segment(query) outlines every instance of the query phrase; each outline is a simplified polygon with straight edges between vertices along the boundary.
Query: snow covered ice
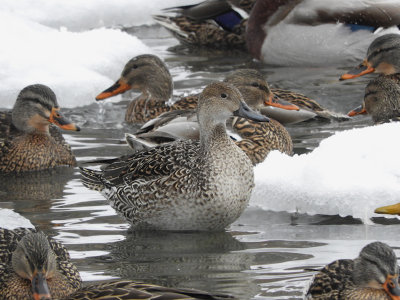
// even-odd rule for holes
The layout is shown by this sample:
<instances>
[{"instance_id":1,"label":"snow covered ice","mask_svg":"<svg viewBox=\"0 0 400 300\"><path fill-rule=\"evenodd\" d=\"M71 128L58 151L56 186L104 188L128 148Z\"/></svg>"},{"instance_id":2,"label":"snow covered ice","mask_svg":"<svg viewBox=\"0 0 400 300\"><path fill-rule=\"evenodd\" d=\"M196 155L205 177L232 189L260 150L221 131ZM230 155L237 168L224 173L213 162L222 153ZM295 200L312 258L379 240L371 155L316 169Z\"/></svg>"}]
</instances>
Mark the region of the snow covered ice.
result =
<instances>
[{"instance_id":1,"label":"snow covered ice","mask_svg":"<svg viewBox=\"0 0 400 300\"><path fill-rule=\"evenodd\" d=\"M397 156L400 151L400 143L398 136L400 129L400 123L389 123L380 125L339 132L321 142L318 148L307 154L288 156L276 151L270 153L266 160L255 168L255 187L250 204L267 210L297 212L301 213L352 216L366 221L373 216L383 216L374 214L374 209L380 206L394 204L400 201L400 161Z\"/></svg>"}]
</instances>

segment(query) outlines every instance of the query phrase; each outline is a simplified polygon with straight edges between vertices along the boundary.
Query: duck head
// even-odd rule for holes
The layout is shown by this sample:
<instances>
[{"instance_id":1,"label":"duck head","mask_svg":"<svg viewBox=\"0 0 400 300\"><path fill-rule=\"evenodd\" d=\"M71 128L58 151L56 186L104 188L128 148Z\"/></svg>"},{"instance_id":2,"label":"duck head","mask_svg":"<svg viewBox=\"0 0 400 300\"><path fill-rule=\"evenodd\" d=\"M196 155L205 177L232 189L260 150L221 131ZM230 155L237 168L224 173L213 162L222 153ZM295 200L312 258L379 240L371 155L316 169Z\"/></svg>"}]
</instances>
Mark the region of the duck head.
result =
<instances>
[{"instance_id":1,"label":"duck head","mask_svg":"<svg viewBox=\"0 0 400 300\"><path fill-rule=\"evenodd\" d=\"M366 113L370 115L375 123L386 122L394 118L398 118L400 115L400 86L389 77L384 76L380 76L370 81L366 87L365 92L364 101L362 105L353 110L348 113L349 116L353 116Z\"/></svg>"},{"instance_id":2,"label":"duck head","mask_svg":"<svg viewBox=\"0 0 400 300\"><path fill-rule=\"evenodd\" d=\"M366 74L373 73L377 73L387 75L395 74L400 72L400 34L387 34L379 37L374 40L370 45L367 52L367 56L361 64L355 68L346 73L341 76L340 80L350 79L362 76Z\"/></svg>"},{"instance_id":3,"label":"duck head","mask_svg":"<svg viewBox=\"0 0 400 300\"><path fill-rule=\"evenodd\" d=\"M299 110L299 107L274 95L269 86L263 75L257 70L252 69L239 69L229 75L225 78L224 82L230 83L237 87L242 95L246 103L252 108L258 111L262 109L267 106L277 107L286 110Z\"/></svg>"},{"instance_id":4,"label":"duck head","mask_svg":"<svg viewBox=\"0 0 400 300\"><path fill-rule=\"evenodd\" d=\"M71 130L78 131L81 129L62 115L54 92L47 86L41 84L29 85L20 91L12 111L12 121L15 127L23 132L30 133L43 133L48 134L50 122L65 130Z\"/></svg>"},{"instance_id":5,"label":"duck head","mask_svg":"<svg viewBox=\"0 0 400 300\"><path fill-rule=\"evenodd\" d=\"M400 300L400 289L398 281L399 272L399 268L397 264L397 259L395 254L391 247L384 243L380 242L373 242L364 247L361 251L358 258L354 260L353 280L356 285L362 287L371 287L385 290L388 295L394 300Z\"/></svg>"},{"instance_id":6,"label":"duck head","mask_svg":"<svg viewBox=\"0 0 400 300\"><path fill-rule=\"evenodd\" d=\"M44 234L39 232L40 233L30 233L24 236L19 242L12 255L12 267L16 274L22 278L30 281L34 300L50 300L51 298L50 292L47 281L54 277L57 271L56 257L49 244L48 240Z\"/></svg>"},{"instance_id":7,"label":"duck head","mask_svg":"<svg viewBox=\"0 0 400 300\"><path fill-rule=\"evenodd\" d=\"M96 100L102 100L125 92L131 89L140 92L145 95L150 96L165 101L169 99L172 95L173 89L173 85L172 78L169 71L163 61L155 55L146 54L137 56L128 61L123 70L120 77L115 84L105 90L96 97Z\"/></svg>"}]
</instances>

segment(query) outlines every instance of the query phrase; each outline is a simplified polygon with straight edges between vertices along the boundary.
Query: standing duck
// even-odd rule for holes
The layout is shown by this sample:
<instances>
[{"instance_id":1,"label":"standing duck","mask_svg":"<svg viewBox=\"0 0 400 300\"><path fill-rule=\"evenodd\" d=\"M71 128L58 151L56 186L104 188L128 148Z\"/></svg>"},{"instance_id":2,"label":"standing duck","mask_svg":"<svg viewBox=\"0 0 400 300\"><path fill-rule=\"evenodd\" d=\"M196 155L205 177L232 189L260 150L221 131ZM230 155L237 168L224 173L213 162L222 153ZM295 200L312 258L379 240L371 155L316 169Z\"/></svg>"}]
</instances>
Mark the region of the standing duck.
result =
<instances>
[{"instance_id":1,"label":"standing duck","mask_svg":"<svg viewBox=\"0 0 400 300\"><path fill-rule=\"evenodd\" d=\"M168 30L184 45L214 49L234 50L246 50L245 33L246 21L255 0L207 0L197 4L167 8L163 11L174 13L174 15L156 15L152 17L161 25Z\"/></svg>"},{"instance_id":2,"label":"standing duck","mask_svg":"<svg viewBox=\"0 0 400 300\"><path fill-rule=\"evenodd\" d=\"M69 147L56 126L66 130L80 131L79 127L72 123L61 115L55 94L48 86L38 84L28 86L21 90L12 111L0 113L0 173L18 173L26 171L41 170L53 168L59 166L76 166L76 161Z\"/></svg>"},{"instance_id":3,"label":"standing duck","mask_svg":"<svg viewBox=\"0 0 400 300\"><path fill-rule=\"evenodd\" d=\"M375 39L368 48L366 57L360 65L349 71L341 76L339 80L346 80L362 76L366 74L373 73L387 75L391 75L400 73L400 34L385 34Z\"/></svg>"},{"instance_id":4,"label":"standing duck","mask_svg":"<svg viewBox=\"0 0 400 300\"><path fill-rule=\"evenodd\" d=\"M100 190L110 202L111 206L129 222L134 229L183 230L222 230L236 220L247 206L254 184L253 168L251 162L244 152L237 147L226 132L226 120L233 115L247 118L257 121L267 121L267 118L254 112L245 104L239 91L232 85L225 83L214 83L207 86L199 96L197 112L200 129L200 141L186 140L162 145L118 159L106 166L100 171L82 169L83 180L84 185L90 188Z\"/></svg>"},{"instance_id":5,"label":"standing duck","mask_svg":"<svg viewBox=\"0 0 400 300\"><path fill-rule=\"evenodd\" d=\"M316 274L306 294L306 299L311 300L358 300L363 299L386 300L396 300L400 299L400 289L398 281L399 270L395 253L387 244L380 242L373 242L364 247L357 258L353 260L349 259L343 259L335 261L329 264Z\"/></svg>"},{"instance_id":6,"label":"standing duck","mask_svg":"<svg viewBox=\"0 0 400 300\"><path fill-rule=\"evenodd\" d=\"M398 121L400 118L400 86L397 80L393 80L393 76L384 76L382 75L370 81L366 87L364 100L362 105L349 112L349 116L353 116L361 114L369 114L375 124L393 121Z\"/></svg>"},{"instance_id":7,"label":"standing duck","mask_svg":"<svg viewBox=\"0 0 400 300\"><path fill-rule=\"evenodd\" d=\"M228 295L214 295L199 290L170 288L139 282L121 280L82 287L81 278L77 269L70 261L69 253L62 244L33 229L18 228L14 230L2 229L0 231L0 298L5 300L34 299L48 300L53 299L85 300L90 299L94 300L106 299L110 300L131 299L172 299L207 299L211 300L226 299L234 299Z\"/></svg>"},{"instance_id":8,"label":"standing duck","mask_svg":"<svg viewBox=\"0 0 400 300\"><path fill-rule=\"evenodd\" d=\"M62 244L33 229L18 228L14 230L0 229L0 299L59 299L67 296L77 290L81 287L81 278L78 271L75 266L71 263L69 254Z\"/></svg>"},{"instance_id":9,"label":"standing duck","mask_svg":"<svg viewBox=\"0 0 400 300\"><path fill-rule=\"evenodd\" d=\"M256 122L240 117L233 117L228 119L227 124L228 132L232 132L237 145L248 155L253 164L261 163L270 151L274 150L278 150L289 155L293 154L293 144L290 135L284 126L271 118L270 122ZM180 139L199 139L199 126L195 110L175 110L161 114L156 118L151 120L142 126L134 135L130 134L125 135L129 145L136 150L142 147L152 147L164 143L174 141ZM262 74L256 70L252 69L239 69L226 77L224 82L230 83L237 87L248 105L257 111L265 107L265 104L271 96L271 91ZM289 103L284 107L290 107ZM294 110L297 107L293 105Z\"/></svg>"},{"instance_id":10,"label":"standing duck","mask_svg":"<svg viewBox=\"0 0 400 300\"><path fill-rule=\"evenodd\" d=\"M291 66L296 65L316 65L321 66L343 64L362 58L364 49L376 38L376 34L385 34L386 30L375 33L376 29L400 25L400 2L396 0L379 0L375 1L363 0L336 1L324 0L257 0L249 17L246 29L246 39L248 50L254 58L270 64Z\"/></svg>"}]
</instances>

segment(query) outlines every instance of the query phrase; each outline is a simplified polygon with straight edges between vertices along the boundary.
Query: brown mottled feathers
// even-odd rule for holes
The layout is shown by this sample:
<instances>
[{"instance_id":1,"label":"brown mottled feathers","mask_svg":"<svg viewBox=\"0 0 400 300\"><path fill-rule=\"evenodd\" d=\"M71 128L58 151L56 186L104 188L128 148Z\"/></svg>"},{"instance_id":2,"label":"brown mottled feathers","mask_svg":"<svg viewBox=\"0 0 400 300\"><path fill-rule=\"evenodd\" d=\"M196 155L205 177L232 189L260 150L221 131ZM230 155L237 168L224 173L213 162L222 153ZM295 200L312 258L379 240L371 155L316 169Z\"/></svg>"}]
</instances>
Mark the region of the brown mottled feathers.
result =
<instances>
[{"instance_id":1,"label":"brown mottled feathers","mask_svg":"<svg viewBox=\"0 0 400 300\"><path fill-rule=\"evenodd\" d=\"M316 112L316 111L320 111L324 110L324 108L314 100L306 96L299 93L293 92L292 91L275 88L271 88L271 90L274 94L280 98L285 100L302 108L306 108Z\"/></svg>"},{"instance_id":2,"label":"brown mottled feathers","mask_svg":"<svg viewBox=\"0 0 400 300\"><path fill-rule=\"evenodd\" d=\"M233 299L233 297L226 295L212 295L202 291L187 289L178 289L165 287L149 284L138 282L126 281L122 281L111 282L95 285L91 285L83 288L77 292L69 296L68 299L78 300L101 299L114 300L125 299L129 299L133 300L138 299L157 299L161 300L188 299L207 299L211 300L226 299Z\"/></svg>"},{"instance_id":3,"label":"brown mottled feathers","mask_svg":"<svg viewBox=\"0 0 400 300\"><path fill-rule=\"evenodd\" d=\"M49 128L50 136L39 134L24 134L17 129L12 123L11 111L0 112L0 172L5 173L47 169L63 165L72 166L76 166L76 160L71 151L70 147L66 142L57 126L50 124Z\"/></svg>"},{"instance_id":4,"label":"brown mottled feathers","mask_svg":"<svg viewBox=\"0 0 400 300\"><path fill-rule=\"evenodd\" d=\"M18 228L13 230L4 229L0 229L0 299L28 299L29 297L27 293L31 291L30 283L20 277L13 271L11 263L12 254L16 247L18 242L27 234L37 232L33 229L22 228ZM53 285L49 282L49 287L53 297L57 298L66 296L81 287L81 278L77 269L70 261L70 257L68 252L62 244L49 237L47 237L51 248L56 255L57 269L62 276L58 276ZM11 296L12 294L12 298L7 298Z\"/></svg>"}]
</instances>

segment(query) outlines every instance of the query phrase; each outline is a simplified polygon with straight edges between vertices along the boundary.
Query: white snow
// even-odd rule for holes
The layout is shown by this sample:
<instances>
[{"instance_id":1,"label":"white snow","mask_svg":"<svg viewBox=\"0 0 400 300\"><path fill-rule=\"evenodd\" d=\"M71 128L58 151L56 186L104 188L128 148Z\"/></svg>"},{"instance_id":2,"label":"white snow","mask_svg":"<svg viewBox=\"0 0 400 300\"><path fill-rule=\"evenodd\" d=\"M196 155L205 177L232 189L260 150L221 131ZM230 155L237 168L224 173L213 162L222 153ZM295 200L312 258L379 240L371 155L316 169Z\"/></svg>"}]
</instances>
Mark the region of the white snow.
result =
<instances>
[{"instance_id":1,"label":"white snow","mask_svg":"<svg viewBox=\"0 0 400 300\"><path fill-rule=\"evenodd\" d=\"M11 230L15 229L19 227L26 228L34 228L34 227L30 221L19 214L10 209L2 208L0 208L0 228L5 228Z\"/></svg>"},{"instance_id":2,"label":"white snow","mask_svg":"<svg viewBox=\"0 0 400 300\"><path fill-rule=\"evenodd\" d=\"M400 123L391 123L340 132L322 141L319 147L310 153L291 157L276 151L270 153L264 162L255 167L255 186L250 203L253 206L258 206L266 210L296 212L314 214L340 215L345 216L349 215L366 221L373 216L383 216L374 214L374 209L380 206L394 204L400 201L400 161L398 157L400 150L400 141L398 137L400 132Z\"/></svg>"}]
</instances>

